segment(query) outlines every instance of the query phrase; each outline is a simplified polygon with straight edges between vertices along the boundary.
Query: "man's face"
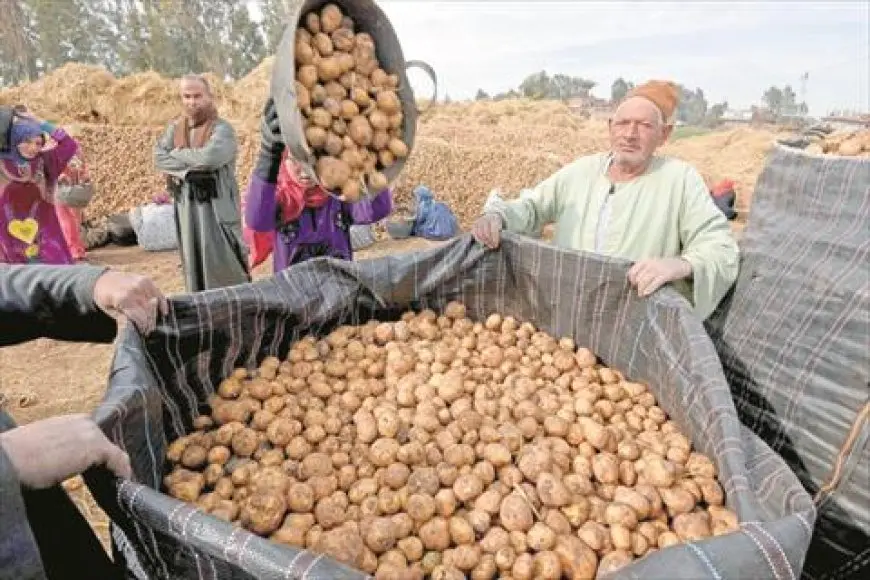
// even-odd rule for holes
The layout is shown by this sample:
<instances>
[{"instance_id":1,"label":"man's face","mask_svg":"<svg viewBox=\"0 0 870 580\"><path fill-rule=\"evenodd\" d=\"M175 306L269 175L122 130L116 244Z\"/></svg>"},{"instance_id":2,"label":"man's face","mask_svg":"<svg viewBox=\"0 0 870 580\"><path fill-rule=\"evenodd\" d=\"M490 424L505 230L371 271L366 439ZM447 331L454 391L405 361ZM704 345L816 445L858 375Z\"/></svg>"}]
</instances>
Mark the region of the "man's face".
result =
<instances>
[{"instance_id":1,"label":"man's face","mask_svg":"<svg viewBox=\"0 0 870 580\"><path fill-rule=\"evenodd\" d=\"M181 83L181 90L182 104L188 116L195 117L212 103L211 97L203 84L197 81L186 80Z\"/></svg>"},{"instance_id":2,"label":"man's face","mask_svg":"<svg viewBox=\"0 0 870 580\"><path fill-rule=\"evenodd\" d=\"M641 167L647 164L655 151L667 138L670 133L671 128L662 123L661 114L654 104L644 98L636 97L627 100L618 107L609 125L611 146L615 161L619 164L631 167Z\"/></svg>"}]
</instances>

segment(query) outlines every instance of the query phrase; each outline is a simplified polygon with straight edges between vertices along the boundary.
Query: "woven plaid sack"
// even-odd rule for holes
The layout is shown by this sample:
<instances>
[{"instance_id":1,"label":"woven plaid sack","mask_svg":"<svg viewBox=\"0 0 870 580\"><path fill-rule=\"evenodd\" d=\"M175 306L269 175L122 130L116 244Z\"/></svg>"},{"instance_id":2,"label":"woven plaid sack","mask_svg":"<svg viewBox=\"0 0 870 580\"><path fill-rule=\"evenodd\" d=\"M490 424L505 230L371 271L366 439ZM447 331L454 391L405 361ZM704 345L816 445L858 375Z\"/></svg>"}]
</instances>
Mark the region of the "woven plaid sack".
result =
<instances>
[{"instance_id":1,"label":"woven plaid sack","mask_svg":"<svg viewBox=\"0 0 870 580\"><path fill-rule=\"evenodd\" d=\"M359 324L371 319L394 320L407 308L440 310L450 300L462 300L473 319L497 312L531 322L555 336L569 336L636 380L648 382L663 408L702 451L715 459L730 506L737 510L743 527L736 533L659 551L618 572L617 578L753 578L793 579L799 576L815 519L814 504L791 470L762 440L740 425L714 346L684 298L670 288L640 300L627 284L628 263L559 249L536 241L508 236L498 251L485 251L466 236L429 251L357 262L316 259L295 266L266 281L173 298L170 314L145 341L130 329L119 339L107 394L95 417L107 433L130 454L137 482L88 481L112 521L115 552L133 576L154 579L211 579L364 578L361 574L318 555L269 542L159 492L167 442L191 430L194 417L207 410L206 400L235 366L254 367L264 356L283 356L291 343L308 333L322 335L339 324Z\"/></svg>"},{"instance_id":2,"label":"woven plaid sack","mask_svg":"<svg viewBox=\"0 0 870 580\"><path fill-rule=\"evenodd\" d=\"M786 460L819 506L818 520L803 575L807 580L844 580L870 577L870 327L870 159L810 154L778 143L770 155L755 190L749 220L741 245L741 270L732 295L724 301L709 323L741 420Z\"/></svg>"}]
</instances>

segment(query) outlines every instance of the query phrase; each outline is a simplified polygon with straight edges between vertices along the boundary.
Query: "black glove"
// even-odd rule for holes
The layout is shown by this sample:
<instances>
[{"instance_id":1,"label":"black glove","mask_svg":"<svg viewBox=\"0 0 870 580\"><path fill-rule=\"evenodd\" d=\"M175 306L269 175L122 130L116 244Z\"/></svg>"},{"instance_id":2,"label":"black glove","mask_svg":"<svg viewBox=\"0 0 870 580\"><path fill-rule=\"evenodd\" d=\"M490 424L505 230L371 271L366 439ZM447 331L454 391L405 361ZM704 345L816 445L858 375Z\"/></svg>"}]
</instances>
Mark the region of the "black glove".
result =
<instances>
[{"instance_id":1,"label":"black glove","mask_svg":"<svg viewBox=\"0 0 870 580\"><path fill-rule=\"evenodd\" d=\"M7 152L11 144L11 130L13 122L14 112L12 108L4 106L0 108L0 152Z\"/></svg>"},{"instance_id":2,"label":"black glove","mask_svg":"<svg viewBox=\"0 0 870 580\"><path fill-rule=\"evenodd\" d=\"M211 171L189 171L186 175L186 181L188 182L192 199L198 202L203 203L217 197L217 181L216 174Z\"/></svg>"}]
</instances>

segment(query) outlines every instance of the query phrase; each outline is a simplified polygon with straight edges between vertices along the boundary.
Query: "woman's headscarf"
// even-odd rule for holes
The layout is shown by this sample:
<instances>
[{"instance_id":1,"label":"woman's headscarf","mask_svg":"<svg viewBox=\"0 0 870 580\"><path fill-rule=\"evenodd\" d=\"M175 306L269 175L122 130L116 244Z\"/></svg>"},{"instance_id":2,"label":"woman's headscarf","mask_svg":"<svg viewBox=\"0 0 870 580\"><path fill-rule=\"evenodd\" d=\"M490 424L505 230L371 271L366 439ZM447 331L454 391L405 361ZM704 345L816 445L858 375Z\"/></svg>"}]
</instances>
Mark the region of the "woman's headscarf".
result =
<instances>
[{"instance_id":1,"label":"woman's headscarf","mask_svg":"<svg viewBox=\"0 0 870 580\"><path fill-rule=\"evenodd\" d=\"M28 161L19 152L18 147L21 143L38 136L42 136L43 132L40 125L31 121L21 120L17 120L13 122L10 135L9 151L0 155L0 158L12 160L18 162L24 162Z\"/></svg>"}]
</instances>

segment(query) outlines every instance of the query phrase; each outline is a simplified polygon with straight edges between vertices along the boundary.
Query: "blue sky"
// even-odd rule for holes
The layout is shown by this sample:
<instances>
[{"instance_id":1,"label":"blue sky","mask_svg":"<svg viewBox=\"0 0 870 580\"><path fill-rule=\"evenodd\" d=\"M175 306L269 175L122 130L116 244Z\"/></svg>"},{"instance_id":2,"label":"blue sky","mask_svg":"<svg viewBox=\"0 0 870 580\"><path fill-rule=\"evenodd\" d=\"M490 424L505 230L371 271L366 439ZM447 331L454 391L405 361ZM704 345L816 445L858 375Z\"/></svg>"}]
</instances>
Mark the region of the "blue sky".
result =
<instances>
[{"instance_id":1,"label":"blue sky","mask_svg":"<svg viewBox=\"0 0 870 580\"><path fill-rule=\"evenodd\" d=\"M382 0L379 4L388 15L401 40L406 59L422 59L432 64L438 74L441 94L447 93L454 99L470 98L481 87L491 93L517 86L525 75L541 69L586 77L600 83L593 92L602 97L609 96L610 84L619 76L638 81L653 78L669 78L690 86L703 88L710 103L727 99L732 108L744 108L757 103L767 86L791 84L799 93L801 74L809 72L806 97L811 113L817 115L836 109L870 110L870 2L632 2L552 1L472 1ZM430 86L415 74L412 78L418 93L424 94Z\"/></svg>"}]
</instances>

